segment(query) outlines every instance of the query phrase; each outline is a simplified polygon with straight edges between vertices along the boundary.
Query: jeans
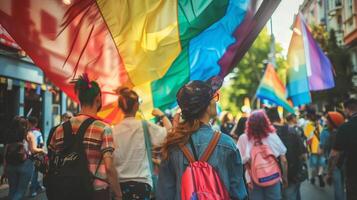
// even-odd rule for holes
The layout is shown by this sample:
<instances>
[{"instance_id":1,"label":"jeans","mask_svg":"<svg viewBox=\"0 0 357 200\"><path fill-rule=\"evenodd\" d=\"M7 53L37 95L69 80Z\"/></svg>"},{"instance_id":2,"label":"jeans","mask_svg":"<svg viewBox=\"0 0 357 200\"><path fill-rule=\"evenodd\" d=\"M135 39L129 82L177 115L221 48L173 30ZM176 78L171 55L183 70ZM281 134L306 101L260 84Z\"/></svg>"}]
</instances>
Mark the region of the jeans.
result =
<instances>
[{"instance_id":1,"label":"jeans","mask_svg":"<svg viewBox=\"0 0 357 200\"><path fill-rule=\"evenodd\" d=\"M7 177L8 175L9 185L9 199L12 200L22 200L24 197L31 179L34 170L34 166L32 161L30 159L26 159L23 164L17 165L8 165L6 171Z\"/></svg>"},{"instance_id":2,"label":"jeans","mask_svg":"<svg viewBox=\"0 0 357 200\"><path fill-rule=\"evenodd\" d=\"M300 183L289 183L288 188L286 188L283 192L283 200L299 200L300 198L299 199L300 193Z\"/></svg>"},{"instance_id":3,"label":"jeans","mask_svg":"<svg viewBox=\"0 0 357 200\"><path fill-rule=\"evenodd\" d=\"M342 174L342 172L339 168L335 168L335 169L333 173L333 182L334 192L335 200L345 200L345 196L344 186L344 182Z\"/></svg>"},{"instance_id":4,"label":"jeans","mask_svg":"<svg viewBox=\"0 0 357 200\"><path fill-rule=\"evenodd\" d=\"M30 191L31 194L35 192L37 192L37 190L41 189L41 186L38 180L38 171L35 169L31 180Z\"/></svg>"},{"instance_id":5,"label":"jeans","mask_svg":"<svg viewBox=\"0 0 357 200\"><path fill-rule=\"evenodd\" d=\"M255 184L253 185L253 189L251 193L250 194L250 199L253 200L280 200L282 199L281 190L281 184L280 182L268 187L262 187L258 186Z\"/></svg>"}]
</instances>

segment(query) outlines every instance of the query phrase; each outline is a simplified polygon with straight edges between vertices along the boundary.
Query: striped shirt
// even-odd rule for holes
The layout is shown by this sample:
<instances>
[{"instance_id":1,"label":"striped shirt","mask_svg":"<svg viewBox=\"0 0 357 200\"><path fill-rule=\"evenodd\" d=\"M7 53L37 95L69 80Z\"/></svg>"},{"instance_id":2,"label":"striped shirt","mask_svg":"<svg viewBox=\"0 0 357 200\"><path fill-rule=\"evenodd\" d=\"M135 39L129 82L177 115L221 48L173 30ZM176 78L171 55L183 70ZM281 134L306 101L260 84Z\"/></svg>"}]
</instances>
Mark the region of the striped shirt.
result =
<instances>
[{"instance_id":1,"label":"striped shirt","mask_svg":"<svg viewBox=\"0 0 357 200\"><path fill-rule=\"evenodd\" d=\"M89 127L84 135L84 139L83 142L88 161L90 171L94 174L100 161L102 155L108 152L112 153L114 151L112 131L111 127L103 121L95 120ZM63 150L63 139L64 133L63 126L59 126L55 131L51 139L49 148L56 152ZM80 126L89 116L84 115L80 115L70 119L71 124L73 133L77 133ZM102 161L95 176L103 179L107 179L105 166ZM101 180L95 179L94 184L94 189L99 190L107 188L108 184Z\"/></svg>"}]
</instances>

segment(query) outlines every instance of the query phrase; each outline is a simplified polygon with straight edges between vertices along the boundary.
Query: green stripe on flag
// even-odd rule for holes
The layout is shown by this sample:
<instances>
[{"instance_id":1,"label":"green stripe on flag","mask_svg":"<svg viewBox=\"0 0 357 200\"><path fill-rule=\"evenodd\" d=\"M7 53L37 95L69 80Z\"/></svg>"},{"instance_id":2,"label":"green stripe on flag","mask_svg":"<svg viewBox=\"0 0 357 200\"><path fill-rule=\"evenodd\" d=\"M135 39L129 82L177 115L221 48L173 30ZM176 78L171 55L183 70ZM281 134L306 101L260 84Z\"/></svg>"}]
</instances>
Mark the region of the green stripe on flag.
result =
<instances>
[{"instance_id":1,"label":"green stripe on flag","mask_svg":"<svg viewBox=\"0 0 357 200\"><path fill-rule=\"evenodd\" d=\"M186 47L191 39L196 36L204 30L224 16L226 12L228 6L229 0L180 0L178 3L178 16L180 37L182 48Z\"/></svg>"},{"instance_id":2,"label":"green stripe on flag","mask_svg":"<svg viewBox=\"0 0 357 200\"><path fill-rule=\"evenodd\" d=\"M176 93L182 86L190 80L189 53L188 54L189 41L225 15L229 0L179 0L178 5L178 15L180 39L182 50L178 57L175 60L167 72L162 78L151 83L152 95L154 107L163 110L170 108L176 100Z\"/></svg>"},{"instance_id":3,"label":"green stripe on flag","mask_svg":"<svg viewBox=\"0 0 357 200\"><path fill-rule=\"evenodd\" d=\"M188 49L186 48L182 50L179 56L175 61L163 78L156 81L152 82L151 87L152 91L153 103L155 108L159 108L162 110L169 109L172 103L176 101L176 94L180 87L189 81L189 75L190 73L188 55Z\"/></svg>"}]
</instances>

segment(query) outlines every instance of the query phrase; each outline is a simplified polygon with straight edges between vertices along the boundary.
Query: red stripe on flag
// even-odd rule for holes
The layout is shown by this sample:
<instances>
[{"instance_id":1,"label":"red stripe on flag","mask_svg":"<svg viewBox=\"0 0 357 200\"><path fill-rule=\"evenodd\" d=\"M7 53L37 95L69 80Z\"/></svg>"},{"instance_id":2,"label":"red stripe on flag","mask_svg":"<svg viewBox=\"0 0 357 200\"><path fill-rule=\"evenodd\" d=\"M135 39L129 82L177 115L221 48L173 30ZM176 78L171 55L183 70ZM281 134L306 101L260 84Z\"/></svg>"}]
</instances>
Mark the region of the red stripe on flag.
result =
<instances>
[{"instance_id":1,"label":"red stripe on flag","mask_svg":"<svg viewBox=\"0 0 357 200\"><path fill-rule=\"evenodd\" d=\"M65 5L61 1L45 0L0 0L0 22L10 34L40 68L44 71L46 75L55 85L68 94L72 99L76 99L73 89L73 85L69 84L76 74L88 73L90 77L97 80L104 92L103 97L105 104L109 104L116 100L116 96L111 94L115 89L121 85L132 85L109 31L102 17L94 0L86 0L76 1L70 6ZM5 8L11 8L7 11Z\"/></svg>"}]
</instances>

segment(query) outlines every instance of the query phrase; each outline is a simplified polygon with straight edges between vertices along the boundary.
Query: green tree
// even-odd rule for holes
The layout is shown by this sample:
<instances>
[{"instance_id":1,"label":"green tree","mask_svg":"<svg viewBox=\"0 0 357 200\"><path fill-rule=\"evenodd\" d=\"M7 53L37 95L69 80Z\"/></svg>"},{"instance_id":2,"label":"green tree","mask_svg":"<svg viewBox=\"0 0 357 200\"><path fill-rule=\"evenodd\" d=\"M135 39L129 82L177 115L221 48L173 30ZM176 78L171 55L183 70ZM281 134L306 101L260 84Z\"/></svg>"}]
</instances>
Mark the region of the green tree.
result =
<instances>
[{"instance_id":1,"label":"green tree","mask_svg":"<svg viewBox=\"0 0 357 200\"><path fill-rule=\"evenodd\" d=\"M222 92L223 97L221 102L223 109L230 111L233 113L237 113L244 104L244 98L247 97L251 100L254 99L256 91L264 72L265 66L268 61L269 54L270 52L271 38L268 33L267 29L263 29L255 41L252 46L239 63L234 69L231 74L228 75L228 83L223 87ZM278 70L278 74L282 76L281 78L285 79L284 71L286 68L286 61L282 55L282 47L278 44L275 45L276 55L276 61Z\"/></svg>"},{"instance_id":2,"label":"green tree","mask_svg":"<svg viewBox=\"0 0 357 200\"><path fill-rule=\"evenodd\" d=\"M321 48L324 52L327 52L329 48L329 35L327 31L326 32L326 27L323 25L312 25L311 28L311 32L313 37L319 44Z\"/></svg>"}]
</instances>

